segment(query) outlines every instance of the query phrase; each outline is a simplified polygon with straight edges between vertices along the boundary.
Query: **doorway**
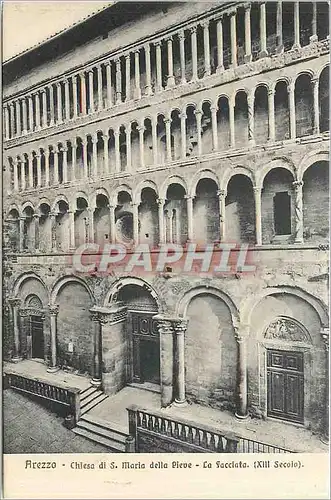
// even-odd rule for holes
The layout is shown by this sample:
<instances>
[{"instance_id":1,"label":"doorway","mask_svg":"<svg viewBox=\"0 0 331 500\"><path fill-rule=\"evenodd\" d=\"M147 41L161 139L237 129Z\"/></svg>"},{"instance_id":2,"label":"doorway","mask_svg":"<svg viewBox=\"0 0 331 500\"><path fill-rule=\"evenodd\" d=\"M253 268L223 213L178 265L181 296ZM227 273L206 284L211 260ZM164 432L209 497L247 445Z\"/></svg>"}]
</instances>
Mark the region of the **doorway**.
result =
<instances>
[{"instance_id":1,"label":"doorway","mask_svg":"<svg viewBox=\"0 0 331 500\"><path fill-rule=\"evenodd\" d=\"M299 423L304 423L304 376L303 353L270 349L267 353L267 415L279 419Z\"/></svg>"},{"instance_id":2,"label":"doorway","mask_svg":"<svg viewBox=\"0 0 331 500\"><path fill-rule=\"evenodd\" d=\"M160 383L160 367L159 342L154 340L144 339L140 339L140 366L141 382L148 382L159 385Z\"/></svg>"},{"instance_id":3,"label":"doorway","mask_svg":"<svg viewBox=\"0 0 331 500\"><path fill-rule=\"evenodd\" d=\"M30 329L32 345L32 358L44 359L44 340L43 325L43 321L41 317L32 315L30 318Z\"/></svg>"},{"instance_id":4,"label":"doorway","mask_svg":"<svg viewBox=\"0 0 331 500\"><path fill-rule=\"evenodd\" d=\"M132 368L132 381L140 383L148 383L158 385L160 384L160 348L159 335L157 327L157 323L153 318L155 312L146 312L130 311L129 322L131 326L132 342L132 359L133 363Z\"/></svg>"}]
</instances>

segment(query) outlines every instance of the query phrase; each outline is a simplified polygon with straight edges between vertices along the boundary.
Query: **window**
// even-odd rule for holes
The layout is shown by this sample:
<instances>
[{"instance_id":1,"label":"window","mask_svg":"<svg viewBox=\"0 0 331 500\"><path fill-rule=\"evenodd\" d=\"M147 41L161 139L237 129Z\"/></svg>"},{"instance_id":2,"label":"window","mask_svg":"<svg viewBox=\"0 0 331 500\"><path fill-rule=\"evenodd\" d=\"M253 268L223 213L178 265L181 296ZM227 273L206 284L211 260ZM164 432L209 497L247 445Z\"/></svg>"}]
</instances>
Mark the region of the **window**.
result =
<instances>
[{"instance_id":1,"label":"window","mask_svg":"<svg viewBox=\"0 0 331 500\"><path fill-rule=\"evenodd\" d=\"M288 192L279 192L275 194L273 201L274 207L274 227L276 235L287 235L291 234L291 198Z\"/></svg>"}]
</instances>

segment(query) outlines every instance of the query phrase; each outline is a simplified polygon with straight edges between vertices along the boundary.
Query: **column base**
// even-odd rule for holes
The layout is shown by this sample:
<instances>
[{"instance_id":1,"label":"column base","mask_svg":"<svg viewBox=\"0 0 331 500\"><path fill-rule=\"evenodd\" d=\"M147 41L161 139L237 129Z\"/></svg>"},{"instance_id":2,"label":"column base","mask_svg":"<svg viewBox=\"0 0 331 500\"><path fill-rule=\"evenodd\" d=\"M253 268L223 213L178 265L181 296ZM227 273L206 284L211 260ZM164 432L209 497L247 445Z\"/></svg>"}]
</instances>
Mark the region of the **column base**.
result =
<instances>
[{"instance_id":1,"label":"column base","mask_svg":"<svg viewBox=\"0 0 331 500\"><path fill-rule=\"evenodd\" d=\"M299 44L293 44L292 48L290 49L293 50L297 50L301 48L301 45Z\"/></svg>"},{"instance_id":2,"label":"column base","mask_svg":"<svg viewBox=\"0 0 331 500\"><path fill-rule=\"evenodd\" d=\"M252 62L252 54L248 54L244 56L244 61L245 63L249 63Z\"/></svg>"},{"instance_id":3,"label":"column base","mask_svg":"<svg viewBox=\"0 0 331 500\"><path fill-rule=\"evenodd\" d=\"M165 87L170 88L171 88L175 86L175 80L174 76L169 76L167 80L167 86Z\"/></svg>"},{"instance_id":4,"label":"column base","mask_svg":"<svg viewBox=\"0 0 331 500\"><path fill-rule=\"evenodd\" d=\"M53 366L55 367L48 367L46 371L49 373L54 373L59 371L61 369L57 366Z\"/></svg>"},{"instance_id":5,"label":"column base","mask_svg":"<svg viewBox=\"0 0 331 500\"><path fill-rule=\"evenodd\" d=\"M303 239L299 238L301 239L296 239L294 240L294 244L303 244L304 243Z\"/></svg>"},{"instance_id":6,"label":"column base","mask_svg":"<svg viewBox=\"0 0 331 500\"><path fill-rule=\"evenodd\" d=\"M141 94L140 89L136 89L134 92L134 99L136 100L141 99Z\"/></svg>"},{"instance_id":7,"label":"column base","mask_svg":"<svg viewBox=\"0 0 331 500\"><path fill-rule=\"evenodd\" d=\"M264 51L260 51L259 55L259 59L263 58L268 57L268 51L266 50Z\"/></svg>"},{"instance_id":8,"label":"column base","mask_svg":"<svg viewBox=\"0 0 331 500\"><path fill-rule=\"evenodd\" d=\"M309 42L312 43L316 43L318 40L318 36L316 35L312 35L311 37L310 35Z\"/></svg>"},{"instance_id":9,"label":"column base","mask_svg":"<svg viewBox=\"0 0 331 500\"><path fill-rule=\"evenodd\" d=\"M211 70L209 69L205 71L203 75L204 78L210 76L211 76Z\"/></svg>"},{"instance_id":10,"label":"column base","mask_svg":"<svg viewBox=\"0 0 331 500\"><path fill-rule=\"evenodd\" d=\"M240 413L235 412L235 418L241 421L245 420L249 418L249 414L248 413L244 415L238 414Z\"/></svg>"},{"instance_id":11,"label":"column base","mask_svg":"<svg viewBox=\"0 0 331 500\"><path fill-rule=\"evenodd\" d=\"M175 399L173 403L172 402L172 406L177 407L184 407L188 406L188 404L187 400L181 400Z\"/></svg>"},{"instance_id":12,"label":"column base","mask_svg":"<svg viewBox=\"0 0 331 500\"><path fill-rule=\"evenodd\" d=\"M90 381L90 384L94 387L101 387L102 383L102 380L100 379L96 379L92 378Z\"/></svg>"},{"instance_id":13,"label":"column base","mask_svg":"<svg viewBox=\"0 0 331 500\"><path fill-rule=\"evenodd\" d=\"M23 357L18 356L14 356L11 358L11 362L16 363L17 363L23 360Z\"/></svg>"},{"instance_id":14,"label":"column base","mask_svg":"<svg viewBox=\"0 0 331 500\"><path fill-rule=\"evenodd\" d=\"M221 66L217 66L216 70L216 74L219 74L224 71L224 67L222 64Z\"/></svg>"}]
</instances>

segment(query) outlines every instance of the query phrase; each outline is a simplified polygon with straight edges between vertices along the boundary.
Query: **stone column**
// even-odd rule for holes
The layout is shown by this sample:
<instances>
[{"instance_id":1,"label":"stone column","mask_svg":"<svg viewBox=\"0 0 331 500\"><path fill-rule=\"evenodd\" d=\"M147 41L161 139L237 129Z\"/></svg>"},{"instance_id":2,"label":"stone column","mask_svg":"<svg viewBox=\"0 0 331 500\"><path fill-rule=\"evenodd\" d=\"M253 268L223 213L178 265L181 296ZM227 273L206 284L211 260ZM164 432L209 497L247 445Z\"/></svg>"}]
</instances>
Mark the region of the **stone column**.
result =
<instances>
[{"instance_id":1,"label":"stone column","mask_svg":"<svg viewBox=\"0 0 331 500\"><path fill-rule=\"evenodd\" d=\"M175 81L173 71L173 55L172 36L168 37L166 41L167 41L168 61L168 71L167 84L167 88L171 88L175 85Z\"/></svg>"},{"instance_id":2,"label":"stone column","mask_svg":"<svg viewBox=\"0 0 331 500\"><path fill-rule=\"evenodd\" d=\"M142 124L138 129L139 135L139 143L140 161L140 167L143 168L144 168L144 134L145 128Z\"/></svg>"},{"instance_id":3,"label":"stone column","mask_svg":"<svg viewBox=\"0 0 331 500\"><path fill-rule=\"evenodd\" d=\"M153 161L154 165L157 165L158 163L158 151L157 132L157 121L156 117L153 117L152 122L152 139L153 157Z\"/></svg>"},{"instance_id":4,"label":"stone column","mask_svg":"<svg viewBox=\"0 0 331 500\"><path fill-rule=\"evenodd\" d=\"M28 162L29 162L28 166L29 182L29 189L33 189L33 158L34 160L33 152L30 152Z\"/></svg>"},{"instance_id":5,"label":"stone column","mask_svg":"<svg viewBox=\"0 0 331 500\"><path fill-rule=\"evenodd\" d=\"M94 104L94 84L93 86L94 80L94 74L92 69L91 68L88 72L89 84L89 111L90 113L94 113L95 109Z\"/></svg>"},{"instance_id":6,"label":"stone column","mask_svg":"<svg viewBox=\"0 0 331 500\"><path fill-rule=\"evenodd\" d=\"M216 73L220 73L224 70L223 53L223 20L222 18L217 21L216 27L217 37L217 66Z\"/></svg>"},{"instance_id":7,"label":"stone column","mask_svg":"<svg viewBox=\"0 0 331 500\"><path fill-rule=\"evenodd\" d=\"M197 26L190 27L191 39L192 61L192 81L196 81L198 78L198 66L197 45Z\"/></svg>"},{"instance_id":8,"label":"stone column","mask_svg":"<svg viewBox=\"0 0 331 500\"><path fill-rule=\"evenodd\" d=\"M165 243L165 237L164 218L164 210L165 200L160 198L157 200L158 208L158 215L159 235L159 243L160 245L164 243Z\"/></svg>"},{"instance_id":9,"label":"stone column","mask_svg":"<svg viewBox=\"0 0 331 500\"><path fill-rule=\"evenodd\" d=\"M318 41L317 28L317 4L316 2L312 2L313 13L312 18L312 27L311 25L312 34L310 38L310 43L313 43Z\"/></svg>"},{"instance_id":10,"label":"stone column","mask_svg":"<svg viewBox=\"0 0 331 500\"><path fill-rule=\"evenodd\" d=\"M172 160L171 141L171 118L169 117L164 119L166 134L166 160L167 162L171 162Z\"/></svg>"},{"instance_id":11,"label":"stone column","mask_svg":"<svg viewBox=\"0 0 331 500\"><path fill-rule=\"evenodd\" d=\"M104 175L108 175L109 173L109 155L108 144L109 138L108 129L104 130L102 135L103 139L104 165Z\"/></svg>"},{"instance_id":12,"label":"stone column","mask_svg":"<svg viewBox=\"0 0 331 500\"><path fill-rule=\"evenodd\" d=\"M128 124L128 125L125 130L126 136L126 161L127 159L126 168L127 172L130 172L131 170L132 165L131 156L131 124Z\"/></svg>"},{"instance_id":13,"label":"stone column","mask_svg":"<svg viewBox=\"0 0 331 500\"><path fill-rule=\"evenodd\" d=\"M213 151L217 151L218 149L218 140L217 121L217 115L218 107L216 106L211 106L211 111L212 129L213 149Z\"/></svg>"},{"instance_id":14,"label":"stone column","mask_svg":"<svg viewBox=\"0 0 331 500\"><path fill-rule=\"evenodd\" d=\"M55 122L55 116L54 97L54 88L52 84L49 86L49 90L50 108L50 126L53 126Z\"/></svg>"},{"instance_id":15,"label":"stone column","mask_svg":"<svg viewBox=\"0 0 331 500\"><path fill-rule=\"evenodd\" d=\"M187 153L186 146L186 122L187 116L184 111L180 114L181 126L181 156L183 160L186 159L186 151Z\"/></svg>"},{"instance_id":16,"label":"stone column","mask_svg":"<svg viewBox=\"0 0 331 500\"><path fill-rule=\"evenodd\" d=\"M49 215L51 223L51 250L54 254L57 250L56 229L56 213L50 213Z\"/></svg>"},{"instance_id":17,"label":"stone column","mask_svg":"<svg viewBox=\"0 0 331 500\"><path fill-rule=\"evenodd\" d=\"M24 191L25 191L26 187L26 181L25 166L25 162L23 157L23 160L21 162L21 190Z\"/></svg>"},{"instance_id":18,"label":"stone column","mask_svg":"<svg viewBox=\"0 0 331 500\"><path fill-rule=\"evenodd\" d=\"M235 147L235 121L234 116L235 102L235 98L236 97L232 96L229 99L229 119L230 139L230 147L233 148Z\"/></svg>"},{"instance_id":19,"label":"stone column","mask_svg":"<svg viewBox=\"0 0 331 500\"><path fill-rule=\"evenodd\" d=\"M93 134L91 138L92 140L92 173L91 177L96 180L98 179L98 165L97 150L97 146L98 138L97 134Z\"/></svg>"},{"instance_id":20,"label":"stone column","mask_svg":"<svg viewBox=\"0 0 331 500\"><path fill-rule=\"evenodd\" d=\"M236 23L236 11L234 11L229 14L230 16L230 27L231 47L231 67L234 68L237 66L237 44Z\"/></svg>"},{"instance_id":21,"label":"stone column","mask_svg":"<svg viewBox=\"0 0 331 500\"><path fill-rule=\"evenodd\" d=\"M125 78L126 98L126 102L130 100L131 98L131 79L130 60L131 59L130 54L130 53L125 55Z\"/></svg>"},{"instance_id":22,"label":"stone column","mask_svg":"<svg viewBox=\"0 0 331 500\"><path fill-rule=\"evenodd\" d=\"M160 40L156 42L155 41L156 55L156 89L157 91L161 91L163 90L162 81L162 66L161 59L162 61L161 48L161 42Z\"/></svg>"},{"instance_id":23,"label":"stone column","mask_svg":"<svg viewBox=\"0 0 331 500\"><path fill-rule=\"evenodd\" d=\"M86 76L84 72L83 71L80 75L81 95L81 114L83 115L87 114L87 108L86 89Z\"/></svg>"},{"instance_id":24,"label":"stone column","mask_svg":"<svg viewBox=\"0 0 331 500\"><path fill-rule=\"evenodd\" d=\"M22 360L21 353L20 331L19 328L19 307L21 302L20 299L14 298L8 300L11 306L13 325L14 340L12 361L17 363Z\"/></svg>"},{"instance_id":25,"label":"stone column","mask_svg":"<svg viewBox=\"0 0 331 500\"><path fill-rule=\"evenodd\" d=\"M185 394L185 334L187 327L188 321L186 320L174 321L174 329L176 341L175 345L176 349L175 360L175 364L177 369L176 378L177 383L176 386L176 393L174 405L177 406L182 406L187 404Z\"/></svg>"},{"instance_id":26,"label":"stone column","mask_svg":"<svg viewBox=\"0 0 331 500\"><path fill-rule=\"evenodd\" d=\"M108 62L106 64L106 77L107 97L107 107L111 107L113 103L112 102L112 87L111 68L111 64L112 63Z\"/></svg>"},{"instance_id":27,"label":"stone column","mask_svg":"<svg viewBox=\"0 0 331 500\"><path fill-rule=\"evenodd\" d=\"M10 137L10 130L9 113L9 109L8 104L4 104L4 126L5 138L7 141ZM24 118L23 120L23 130L24 128Z\"/></svg>"},{"instance_id":28,"label":"stone column","mask_svg":"<svg viewBox=\"0 0 331 500\"><path fill-rule=\"evenodd\" d=\"M18 192L19 188L18 183L18 162L17 158L14 158L13 161L13 172L14 190L16 192Z\"/></svg>"},{"instance_id":29,"label":"stone column","mask_svg":"<svg viewBox=\"0 0 331 500\"><path fill-rule=\"evenodd\" d=\"M88 209L87 207L88 217L88 221L87 223L88 227L87 232L88 230L88 238L87 242L94 243L94 213L95 207L89 207Z\"/></svg>"},{"instance_id":30,"label":"stone column","mask_svg":"<svg viewBox=\"0 0 331 500\"><path fill-rule=\"evenodd\" d=\"M151 45L147 44L144 47L145 58L146 78L146 82L145 91L146 95L152 95L151 76L151 65L150 50L150 46Z\"/></svg>"},{"instance_id":31,"label":"stone column","mask_svg":"<svg viewBox=\"0 0 331 500\"><path fill-rule=\"evenodd\" d=\"M103 95L102 76L102 67L100 63L97 68L97 73L98 91L98 111L102 110L103 108Z\"/></svg>"},{"instance_id":32,"label":"stone column","mask_svg":"<svg viewBox=\"0 0 331 500\"><path fill-rule=\"evenodd\" d=\"M120 58L118 58L115 60L116 68L116 104L120 104L122 101L122 82L121 67L121 63Z\"/></svg>"},{"instance_id":33,"label":"stone column","mask_svg":"<svg viewBox=\"0 0 331 500\"><path fill-rule=\"evenodd\" d=\"M70 250L74 250L76 246L75 243L75 210L70 210L68 211L69 219L69 248Z\"/></svg>"},{"instance_id":34,"label":"stone column","mask_svg":"<svg viewBox=\"0 0 331 500\"><path fill-rule=\"evenodd\" d=\"M275 108L274 104L275 92L275 88L269 88L268 91L268 119L269 117L268 125L269 129L268 133L268 137L269 141L274 142L275 140Z\"/></svg>"},{"instance_id":35,"label":"stone column","mask_svg":"<svg viewBox=\"0 0 331 500\"><path fill-rule=\"evenodd\" d=\"M261 2L260 5L260 49L259 58L263 58L268 56L267 45L267 35L266 14L266 2Z\"/></svg>"},{"instance_id":36,"label":"stone column","mask_svg":"<svg viewBox=\"0 0 331 500\"><path fill-rule=\"evenodd\" d=\"M277 46L277 53L281 53L284 51L283 38L283 31L282 10L282 1L277 1L276 23Z\"/></svg>"},{"instance_id":37,"label":"stone column","mask_svg":"<svg viewBox=\"0 0 331 500\"><path fill-rule=\"evenodd\" d=\"M33 254L35 250L37 253L39 250L39 217L41 217L37 214L33 214L33 235L32 250Z\"/></svg>"},{"instance_id":38,"label":"stone column","mask_svg":"<svg viewBox=\"0 0 331 500\"><path fill-rule=\"evenodd\" d=\"M200 25L203 27L204 47L204 76L209 76L211 73L210 56L210 52L209 31L209 21L205 21Z\"/></svg>"},{"instance_id":39,"label":"stone column","mask_svg":"<svg viewBox=\"0 0 331 500\"><path fill-rule=\"evenodd\" d=\"M41 154L38 152L35 157L36 157L37 177L37 187L41 187Z\"/></svg>"},{"instance_id":40,"label":"stone column","mask_svg":"<svg viewBox=\"0 0 331 500\"><path fill-rule=\"evenodd\" d=\"M29 131L32 132L34 128L33 119L33 102L32 97L30 94L28 97L29 119ZM12 134L14 129L13 125L12 124ZM12 107L12 102L11 105Z\"/></svg>"},{"instance_id":41,"label":"stone column","mask_svg":"<svg viewBox=\"0 0 331 500\"><path fill-rule=\"evenodd\" d=\"M116 172L120 172L120 150L119 135L120 133L118 129L116 130L114 130L115 148L115 168Z\"/></svg>"},{"instance_id":42,"label":"stone column","mask_svg":"<svg viewBox=\"0 0 331 500\"><path fill-rule=\"evenodd\" d=\"M110 230L110 242L112 243L116 243L116 229L115 212L115 208L113 205L109 205L109 212Z\"/></svg>"},{"instance_id":43,"label":"stone column","mask_svg":"<svg viewBox=\"0 0 331 500\"><path fill-rule=\"evenodd\" d=\"M133 240L135 245L138 245L139 243L139 209L138 211L139 205L136 203L132 203L132 207L133 223Z\"/></svg>"},{"instance_id":44,"label":"stone column","mask_svg":"<svg viewBox=\"0 0 331 500\"><path fill-rule=\"evenodd\" d=\"M253 187L254 194L255 208L255 221L256 241L256 245L262 245L262 207L261 202L262 192L262 188L260 187L254 186L256 187Z\"/></svg>"},{"instance_id":45,"label":"stone column","mask_svg":"<svg viewBox=\"0 0 331 500\"><path fill-rule=\"evenodd\" d=\"M140 55L140 51L141 50L137 49L134 51L135 61L135 83L134 98L137 99L141 99L140 77L140 61L139 59Z\"/></svg>"},{"instance_id":46,"label":"stone column","mask_svg":"<svg viewBox=\"0 0 331 500\"><path fill-rule=\"evenodd\" d=\"M63 167L63 183L67 183L68 181L68 158L67 160L68 149L67 147L63 147L62 149L63 157L62 155L63 161L62 165Z\"/></svg>"},{"instance_id":47,"label":"stone column","mask_svg":"<svg viewBox=\"0 0 331 500\"><path fill-rule=\"evenodd\" d=\"M295 192L295 236L294 243L299 243L299 244L303 243L303 181L293 181L293 185Z\"/></svg>"},{"instance_id":48,"label":"stone column","mask_svg":"<svg viewBox=\"0 0 331 500\"><path fill-rule=\"evenodd\" d=\"M248 118L248 137L249 143L252 147L255 143L254 138L254 100L255 96L254 93L254 89L249 91L247 98Z\"/></svg>"},{"instance_id":49,"label":"stone column","mask_svg":"<svg viewBox=\"0 0 331 500\"><path fill-rule=\"evenodd\" d=\"M93 309L90 309L93 328L93 376L91 380L91 385L95 387L100 388L102 384L102 326L100 320L100 314Z\"/></svg>"},{"instance_id":50,"label":"stone column","mask_svg":"<svg viewBox=\"0 0 331 500\"><path fill-rule=\"evenodd\" d=\"M188 242L192 242L194 238L194 234L193 215L193 199L195 198L189 195L186 195L185 197L187 201L187 213L188 233Z\"/></svg>"},{"instance_id":51,"label":"stone column","mask_svg":"<svg viewBox=\"0 0 331 500\"><path fill-rule=\"evenodd\" d=\"M77 93L78 85L78 75L76 75L72 77L73 91L73 117L74 119L77 118L78 114L78 91Z\"/></svg>"},{"instance_id":52,"label":"stone column","mask_svg":"<svg viewBox=\"0 0 331 500\"><path fill-rule=\"evenodd\" d=\"M53 149L54 169L54 175L53 180L55 185L58 185L59 183L59 174L58 157L58 150L54 148Z\"/></svg>"},{"instance_id":53,"label":"stone column","mask_svg":"<svg viewBox=\"0 0 331 500\"><path fill-rule=\"evenodd\" d=\"M47 119L47 99L46 90L44 89L43 88L41 92L42 98L42 126L43 128L47 127L48 124Z\"/></svg>"},{"instance_id":54,"label":"stone column","mask_svg":"<svg viewBox=\"0 0 331 500\"><path fill-rule=\"evenodd\" d=\"M290 138L295 140L296 136L296 119L295 100L295 82L291 81L288 86L289 104L290 124Z\"/></svg>"},{"instance_id":55,"label":"stone column","mask_svg":"<svg viewBox=\"0 0 331 500\"><path fill-rule=\"evenodd\" d=\"M251 4L247 4L244 6L245 16L245 54L244 58L246 64L252 61L251 34Z\"/></svg>"},{"instance_id":56,"label":"stone column","mask_svg":"<svg viewBox=\"0 0 331 500\"><path fill-rule=\"evenodd\" d=\"M154 316L154 319L158 320L158 328L160 336L160 369L161 401L161 406L166 407L172 403L173 399L173 373L174 369L173 348L173 341L174 331L172 321L160 315L161 316Z\"/></svg>"},{"instance_id":57,"label":"stone column","mask_svg":"<svg viewBox=\"0 0 331 500\"><path fill-rule=\"evenodd\" d=\"M248 405L247 396L247 353L246 344L248 336L249 331L248 327L240 325L242 326L235 326L235 335L237 343L238 353L237 380L237 407L235 415L238 419L244 419L249 416L247 410Z\"/></svg>"},{"instance_id":58,"label":"stone column","mask_svg":"<svg viewBox=\"0 0 331 500\"><path fill-rule=\"evenodd\" d=\"M27 103L26 98L23 98L22 101L22 106L23 130L23 134L26 134L27 132L28 127L27 110ZM8 127L9 127L9 123L8 122ZM9 128L8 129L8 134L9 132Z\"/></svg>"},{"instance_id":59,"label":"stone column","mask_svg":"<svg viewBox=\"0 0 331 500\"><path fill-rule=\"evenodd\" d=\"M320 130L320 126L319 105L319 79L317 78L313 78L312 80L313 90L314 110L314 124L313 133L315 134L319 134Z\"/></svg>"},{"instance_id":60,"label":"stone column","mask_svg":"<svg viewBox=\"0 0 331 500\"><path fill-rule=\"evenodd\" d=\"M19 251L22 252L24 251L24 237L25 221L25 217L20 217L19 220Z\"/></svg>"},{"instance_id":61,"label":"stone column","mask_svg":"<svg viewBox=\"0 0 331 500\"><path fill-rule=\"evenodd\" d=\"M74 181L76 180L76 172L77 154L77 145L76 138L74 138L71 140L71 144L72 148L71 147L72 155L72 171L71 180Z\"/></svg>"},{"instance_id":62,"label":"stone column","mask_svg":"<svg viewBox=\"0 0 331 500\"><path fill-rule=\"evenodd\" d=\"M186 82L186 73L185 54L185 34L184 30L181 30L178 35L179 39L180 49L180 60L181 80L181 84L185 84Z\"/></svg>"},{"instance_id":63,"label":"stone column","mask_svg":"<svg viewBox=\"0 0 331 500\"><path fill-rule=\"evenodd\" d=\"M87 179L88 177L88 162L87 147L88 143L87 142L87 138L84 138L82 141L82 154L83 166L83 170L84 178Z\"/></svg>"},{"instance_id":64,"label":"stone column","mask_svg":"<svg viewBox=\"0 0 331 500\"><path fill-rule=\"evenodd\" d=\"M49 304L50 324L50 335L51 351L50 364L47 370L47 372L53 373L59 370L59 368L57 365L57 316L59 309L59 305Z\"/></svg>"},{"instance_id":65,"label":"stone column","mask_svg":"<svg viewBox=\"0 0 331 500\"><path fill-rule=\"evenodd\" d=\"M21 135L21 114L20 99L18 99L15 104L16 104L16 135L19 136ZM40 128L40 125L39 126Z\"/></svg>"},{"instance_id":66,"label":"stone column","mask_svg":"<svg viewBox=\"0 0 331 500\"><path fill-rule=\"evenodd\" d=\"M64 86L65 104L65 120L69 121L70 117L70 106L69 87L69 83L68 79L65 79L64 82Z\"/></svg>"},{"instance_id":67,"label":"stone column","mask_svg":"<svg viewBox=\"0 0 331 500\"><path fill-rule=\"evenodd\" d=\"M225 222L226 224L226 220L225 213L226 215L225 208L226 190L220 190L217 192L219 203L219 219L220 223L219 227L220 237L220 242L224 242L226 237L226 227Z\"/></svg>"},{"instance_id":68,"label":"stone column","mask_svg":"<svg viewBox=\"0 0 331 500\"><path fill-rule=\"evenodd\" d=\"M63 119L62 112L62 91L60 82L59 81L56 85L57 89L57 121L58 123L62 123Z\"/></svg>"},{"instance_id":69,"label":"stone column","mask_svg":"<svg viewBox=\"0 0 331 500\"><path fill-rule=\"evenodd\" d=\"M294 3L294 43L292 49L298 49L301 47L300 42L300 21L299 6L299 2L297 1L295 2Z\"/></svg>"},{"instance_id":70,"label":"stone column","mask_svg":"<svg viewBox=\"0 0 331 500\"><path fill-rule=\"evenodd\" d=\"M201 143L202 131L201 125L202 117L202 111L198 109L196 109L194 113L195 113L197 126L197 144L198 156L201 156L202 154L202 141Z\"/></svg>"}]
</instances>

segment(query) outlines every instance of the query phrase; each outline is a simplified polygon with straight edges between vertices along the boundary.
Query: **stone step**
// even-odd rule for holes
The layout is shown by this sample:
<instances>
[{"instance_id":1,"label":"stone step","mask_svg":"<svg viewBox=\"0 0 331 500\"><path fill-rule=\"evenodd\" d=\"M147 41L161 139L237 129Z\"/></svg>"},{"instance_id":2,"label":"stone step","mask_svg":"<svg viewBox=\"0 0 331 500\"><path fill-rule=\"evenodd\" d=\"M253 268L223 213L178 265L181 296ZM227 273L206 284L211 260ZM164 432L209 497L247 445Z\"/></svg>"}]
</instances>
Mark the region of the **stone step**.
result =
<instances>
[{"instance_id":1,"label":"stone step","mask_svg":"<svg viewBox=\"0 0 331 500\"><path fill-rule=\"evenodd\" d=\"M112 430L111 428L107 429L96 424L93 424L89 422L82 420L78 421L76 428L83 429L97 435L108 439L116 444L117 443L125 445L125 440L126 442L127 435L120 434L115 431L117 430Z\"/></svg>"},{"instance_id":2,"label":"stone step","mask_svg":"<svg viewBox=\"0 0 331 500\"><path fill-rule=\"evenodd\" d=\"M94 399L87 404L82 407L81 408L81 413L82 415L86 413L86 412L90 410L103 401L107 398L109 397L103 393L99 393Z\"/></svg>"},{"instance_id":3,"label":"stone step","mask_svg":"<svg viewBox=\"0 0 331 500\"><path fill-rule=\"evenodd\" d=\"M125 444L117 442L114 441L83 428L79 427L75 427L73 430L74 433L78 435L82 436L92 441L103 445L115 452L125 452Z\"/></svg>"},{"instance_id":4,"label":"stone step","mask_svg":"<svg viewBox=\"0 0 331 500\"><path fill-rule=\"evenodd\" d=\"M89 396L89 395L95 393L97 389L95 387L91 386L81 392L80 395L80 400L81 402Z\"/></svg>"},{"instance_id":5,"label":"stone step","mask_svg":"<svg viewBox=\"0 0 331 500\"><path fill-rule=\"evenodd\" d=\"M94 390L96 391L93 392L88 394L85 398L81 399L81 409L82 409L99 396L103 394L101 391Z\"/></svg>"},{"instance_id":6,"label":"stone step","mask_svg":"<svg viewBox=\"0 0 331 500\"><path fill-rule=\"evenodd\" d=\"M81 417L80 421L84 421L95 425L104 428L104 429L113 431L120 435L124 436L122 437L127 437L129 434L127 428L124 427L119 425L112 422L107 421L99 417L95 417L87 413Z\"/></svg>"}]
</instances>

